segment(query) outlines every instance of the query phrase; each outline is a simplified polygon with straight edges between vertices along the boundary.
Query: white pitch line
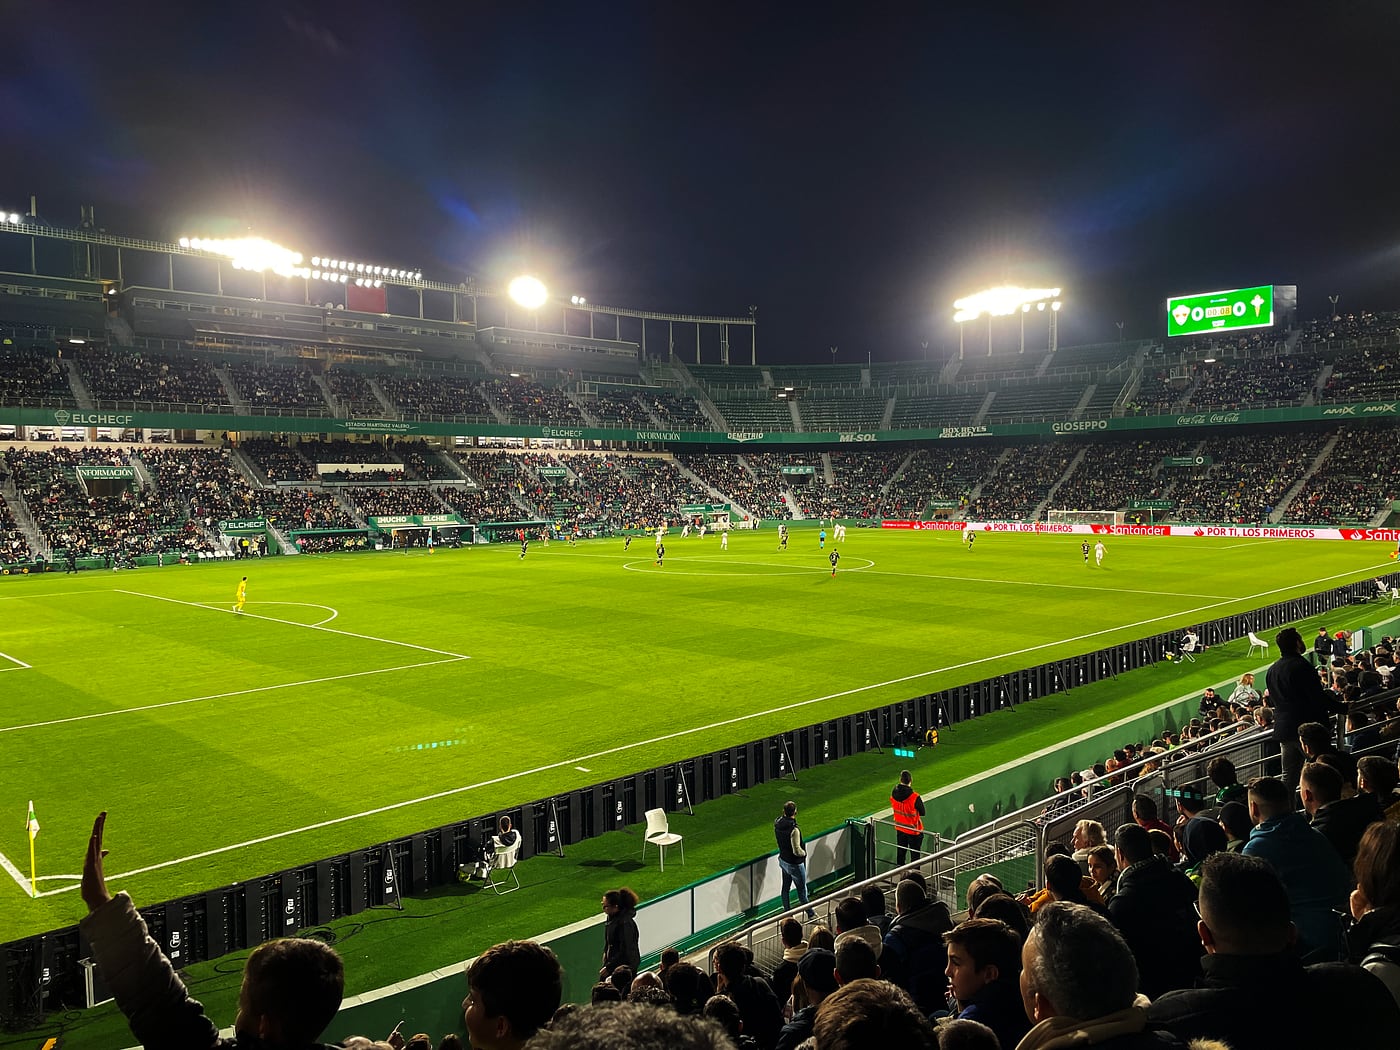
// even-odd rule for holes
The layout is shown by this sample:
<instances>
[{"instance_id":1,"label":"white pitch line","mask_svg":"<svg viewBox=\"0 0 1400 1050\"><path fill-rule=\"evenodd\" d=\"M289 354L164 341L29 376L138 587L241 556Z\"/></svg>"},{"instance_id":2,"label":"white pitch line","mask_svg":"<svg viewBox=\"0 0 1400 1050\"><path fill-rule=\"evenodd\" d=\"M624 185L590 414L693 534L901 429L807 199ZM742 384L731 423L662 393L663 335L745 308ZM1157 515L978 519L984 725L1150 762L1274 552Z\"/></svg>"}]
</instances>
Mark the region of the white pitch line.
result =
<instances>
[{"instance_id":1,"label":"white pitch line","mask_svg":"<svg viewBox=\"0 0 1400 1050\"><path fill-rule=\"evenodd\" d=\"M448 659L430 661L276 684L134 707L115 709L41 722L0 727L0 734L24 730L43 728L83 721L131 714L207 701L337 681L367 676L448 664L471 658L462 656Z\"/></svg>"},{"instance_id":2,"label":"white pitch line","mask_svg":"<svg viewBox=\"0 0 1400 1050\"><path fill-rule=\"evenodd\" d=\"M27 896L34 897L28 880L23 874L4 854L0 852L0 867L13 878Z\"/></svg>"},{"instance_id":3,"label":"white pitch line","mask_svg":"<svg viewBox=\"0 0 1400 1050\"><path fill-rule=\"evenodd\" d=\"M1209 605L1175 614L1170 614L1004 653L866 685L735 717L706 725L690 728L521 771L340 817L292 829L111 875L107 879L127 878L345 823L402 809L570 766L708 731L841 698L1014 656L1024 655L1071 642L1086 640L1121 630L1144 626L1190 613L1207 611L1217 605ZM1340 579L1349 574L1339 574L1295 585L1305 587ZM42 892L38 896L50 896L73 891L79 887L71 886ZM1258 598L1294 589L1290 587L1279 587L1250 597Z\"/></svg>"},{"instance_id":4,"label":"white pitch line","mask_svg":"<svg viewBox=\"0 0 1400 1050\"><path fill-rule=\"evenodd\" d=\"M1251 596L1234 597L1215 594L1149 590L1112 587L1098 587L1081 584L1067 584L1042 581L970 577L955 575L929 574L873 569L867 571L871 574L979 583L1017 587L1039 587L1057 589L1086 590L1109 594L1134 594L1180 598L1195 598L1216 599L1224 601L1243 600Z\"/></svg>"},{"instance_id":5,"label":"white pitch line","mask_svg":"<svg viewBox=\"0 0 1400 1050\"><path fill-rule=\"evenodd\" d=\"M314 603L267 601L257 601L250 604L261 605L277 605L321 609L331 614L327 618L314 624L301 624L296 621L277 620L280 622L295 626L307 626L316 627L330 622L338 617L338 610L331 607ZM220 603L195 603L202 607L217 611L223 611Z\"/></svg>"},{"instance_id":6,"label":"white pitch line","mask_svg":"<svg viewBox=\"0 0 1400 1050\"><path fill-rule=\"evenodd\" d=\"M143 592L115 589L115 593L120 593L148 598L212 612L240 616L317 631L408 648L457 659L470 659L467 655L454 653L421 645L311 624L305 624L249 613L234 613L232 608L224 608L220 605L196 603Z\"/></svg>"},{"instance_id":7,"label":"white pitch line","mask_svg":"<svg viewBox=\"0 0 1400 1050\"><path fill-rule=\"evenodd\" d=\"M0 652L0 658L10 661L17 666L0 668L0 672L28 669L31 669L31 665L8 654Z\"/></svg>"}]
</instances>

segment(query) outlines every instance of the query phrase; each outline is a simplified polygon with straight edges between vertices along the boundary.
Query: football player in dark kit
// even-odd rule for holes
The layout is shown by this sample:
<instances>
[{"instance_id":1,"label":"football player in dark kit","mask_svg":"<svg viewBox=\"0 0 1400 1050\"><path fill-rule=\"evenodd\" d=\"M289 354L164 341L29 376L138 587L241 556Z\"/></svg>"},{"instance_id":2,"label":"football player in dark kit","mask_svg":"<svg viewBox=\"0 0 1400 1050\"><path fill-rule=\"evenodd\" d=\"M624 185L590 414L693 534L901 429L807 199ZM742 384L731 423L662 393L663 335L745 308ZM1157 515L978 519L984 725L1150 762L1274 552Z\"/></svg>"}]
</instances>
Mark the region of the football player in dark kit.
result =
<instances>
[{"instance_id":1,"label":"football player in dark kit","mask_svg":"<svg viewBox=\"0 0 1400 1050\"><path fill-rule=\"evenodd\" d=\"M1081 544L1081 548L1083 556L1084 564L1088 567L1090 552L1090 545L1087 540Z\"/></svg>"},{"instance_id":2,"label":"football player in dark kit","mask_svg":"<svg viewBox=\"0 0 1400 1050\"><path fill-rule=\"evenodd\" d=\"M840 552L834 549L828 557L831 567L831 576L834 577L836 573L838 563L840 559Z\"/></svg>"}]
</instances>

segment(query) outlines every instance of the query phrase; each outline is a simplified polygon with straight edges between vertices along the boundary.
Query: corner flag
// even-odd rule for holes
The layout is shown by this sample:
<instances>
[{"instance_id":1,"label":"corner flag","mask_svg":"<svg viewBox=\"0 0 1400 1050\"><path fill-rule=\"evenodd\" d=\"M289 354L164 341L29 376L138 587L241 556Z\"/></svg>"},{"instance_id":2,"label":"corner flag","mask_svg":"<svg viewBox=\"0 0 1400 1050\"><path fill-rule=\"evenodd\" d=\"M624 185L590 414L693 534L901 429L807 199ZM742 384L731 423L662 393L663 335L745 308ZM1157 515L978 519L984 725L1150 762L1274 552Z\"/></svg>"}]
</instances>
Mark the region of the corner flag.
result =
<instances>
[{"instance_id":1,"label":"corner flag","mask_svg":"<svg viewBox=\"0 0 1400 1050\"><path fill-rule=\"evenodd\" d=\"M31 866L31 895L37 897L34 841L40 830L40 825L36 817L32 800L29 803L26 824L30 842Z\"/></svg>"}]
</instances>

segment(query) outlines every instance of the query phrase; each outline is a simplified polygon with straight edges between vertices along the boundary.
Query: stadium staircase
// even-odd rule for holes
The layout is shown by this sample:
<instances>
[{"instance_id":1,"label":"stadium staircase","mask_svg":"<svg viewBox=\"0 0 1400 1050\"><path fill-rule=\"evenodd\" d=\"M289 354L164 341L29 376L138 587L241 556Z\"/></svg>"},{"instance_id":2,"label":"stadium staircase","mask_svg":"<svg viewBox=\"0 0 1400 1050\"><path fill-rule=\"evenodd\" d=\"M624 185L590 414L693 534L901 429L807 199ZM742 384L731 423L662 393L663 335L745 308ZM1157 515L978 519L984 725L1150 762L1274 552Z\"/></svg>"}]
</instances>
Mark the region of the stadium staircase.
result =
<instances>
[{"instance_id":1,"label":"stadium staircase","mask_svg":"<svg viewBox=\"0 0 1400 1050\"><path fill-rule=\"evenodd\" d=\"M1307 485L1310 480L1322 467L1332 451L1344 436L1344 431L1339 431L1331 436L1307 471L1285 494L1268 519L1270 524L1275 524L1281 521L1292 503Z\"/></svg>"},{"instance_id":2,"label":"stadium staircase","mask_svg":"<svg viewBox=\"0 0 1400 1050\"><path fill-rule=\"evenodd\" d=\"M92 411L96 406L90 391L82 377L75 360L71 357L63 359L69 378L70 387L76 402L81 409Z\"/></svg>"},{"instance_id":3,"label":"stadium staircase","mask_svg":"<svg viewBox=\"0 0 1400 1050\"><path fill-rule=\"evenodd\" d=\"M884 412L881 419L880 428L884 430L891 430L896 405L897 395L892 395L887 399Z\"/></svg>"},{"instance_id":4,"label":"stadium staircase","mask_svg":"<svg viewBox=\"0 0 1400 1050\"><path fill-rule=\"evenodd\" d=\"M1087 446L1081 446L1074 457L1067 466L1063 474L1051 487L1047 492L1045 499L1035 507L1030 517L1032 521L1039 521L1047 508L1053 505L1053 500L1057 491L1077 470L1084 461L1087 451Z\"/></svg>"},{"instance_id":5,"label":"stadium staircase","mask_svg":"<svg viewBox=\"0 0 1400 1050\"><path fill-rule=\"evenodd\" d=\"M729 429L727 422L707 392L683 363L673 355L672 361L663 366L658 366L657 377L664 379L662 368L669 368L682 393L694 399L704 415L710 420L717 430L724 431Z\"/></svg>"},{"instance_id":6,"label":"stadium staircase","mask_svg":"<svg viewBox=\"0 0 1400 1050\"><path fill-rule=\"evenodd\" d=\"M252 484L259 488L270 488L274 487L270 480L252 458L238 446L230 447L230 457L233 464Z\"/></svg>"},{"instance_id":7,"label":"stadium staircase","mask_svg":"<svg viewBox=\"0 0 1400 1050\"><path fill-rule=\"evenodd\" d=\"M1303 402L1303 406L1311 406L1316 404L1326 389L1334 370L1334 363L1328 362L1323 365L1313 386L1309 391Z\"/></svg>"},{"instance_id":8,"label":"stadium staircase","mask_svg":"<svg viewBox=\"0 0 1400 1050\"><path fill-rule=\"evenodd\" d=\"M993 390L988 392L972 420L972 425L981 425L985 420L993 405L997 392Z\"/></svg>"},{"instance_id":9,"label":"stadium staircase","mask_svg":"<svg viewBox=\"0 0 1400 1050\"><path fill-rule=\"evenodd\" d=\"M728 503L731 508L731 519L736 515L753 519L757 517L751 509L736 502L732 497L706 482L682 463L673 457L668 457L680 474L711 496L713 501L719 503Z\"/></svg>"},{"instance_id":10,"label":"stadium staircase","mask_svg":"<svg viewBox=\"0 0 1400 1050\"><path fill-rule=\"evenodd\" d=\"M821 454L821 460L825 484L829 487L834 487L836 484L836 478L834 468L831 459L830 453L825 452Z\"/></svg>"},{"instance_id":11,"label":"stadium staircase","mask_svg":"<svg viewBox=\"0 0 1400 1050\"><path fill-rule=\"evenodd\" d=\"M353 415L346 406L337 399L322 373L310 372L310 379L319 390L329 409L333 415L343 417Z\"/></svg>"},{"instance_id":12,"label":"stadium staircase","mask_svg":"<svg viewBox=\"0 0 1400 1050\"><path fill-rule=\"evenodd\" d=\"M805 431L797 400L790 400L788 404L793 424L794 432L800 433Z\"/></svg>"},{"instance_id":13,"label":"stadium staircase","mask_svg":"<svg viewBox=\"0 0 1400 1050\"><path fill-rule=\"evenodd\" d=\"M1195 376L1178 403L1179 408L1184 409L1189 406L1193 397L1194 397L1204 380L1204 373L1202 372Z\"/></svg>"},{"instance_id":14,"label":"stadium staircase","mask_svg":"<svg viewBox=\"0 0 1400 1050\"><path fill-rule=\"evenodd\" d=\"M1079 401L1069 414L1069 419L1076 420L1082 418L1084 412L1092 400L1098 386L1096 382L1089 383Z\"/></svg>"},{"instance_id":15,"label":"stadium staircase","mask_svg":"<svg viewBox=\"0 0 1400 1050\"><path fill-rule=\"evenodd\" d=\"M44 557L48 562L53 560L52 551L37 527L26 503L18 491L12 478L7 478L0 490L0 497L5 503L34 555Z\"/></svg>"},{"instance_id":16,"label":"stadium staircase","mask_svg":"<svg viewBox=\"0 0 1400 1050\"><path fill-rule=\"evenodd\" d=\"M1014 453L1014 448L1007 448L999 455L986 475L978 480L968 495L968 505L973 504L978 499L985 484L989 481L993 480L1000 469Z\"/></svg>"},{"instance_id":17,"label":"stadium staircase","mask_svg":"<svg viewBox=\"0 0 1400 1050\"><path fill-rule=\"evenodd\" d=\"M937 383L941 385L949 385L954 382L960 370L962 363L961 358L953 358L946 363L940 371Z\"/></svg>"},{"instance_id":18,"label":"stadium staircase","mask_svg":"<svg viewBox=\"0 0 1400 1050\"><path fill-rule=\"evenodd\" d=\"M603 425L598 418L588 411L583 400L576 394L572 392L565 392L566 399L573 404L587 425L591 427L598 427Z\"/></svg>"},{"instance_id":19,"label":"stadium staircase","mask_svg":"<svg viewBox=\"0 0 1400 1050\"><path fill-rule=\"evenodd\" d=\"M366 382L369 389L381 405L384 419L402 419L402 413L394 406L392 401L373 376L365 376Z\"/></svg>"},{"instance_id":20,"label":"stadium staircase","mask_svg":"<svg viewBox=\"0 0 1400 1050\"><path fill-rule=\"evenodd\" d=\"M213 370L224 389L235 415L249 415L249 408L247 402L242 397L231 375L226 367L218 367Z\"/></svg>"},{"instance_id":21,"label":"stadium staircase","mask_svg":"<svg viewBox=\"0 0 1400 1050\"><path fill-rule=\"evenodd\" d=\"M367 528L368 524L361 510L350 497L348 491L342 486L335 486L321 489L321 491L331 494L339 506L355 521L357 528Z\"/></svg>"}]
</instances>

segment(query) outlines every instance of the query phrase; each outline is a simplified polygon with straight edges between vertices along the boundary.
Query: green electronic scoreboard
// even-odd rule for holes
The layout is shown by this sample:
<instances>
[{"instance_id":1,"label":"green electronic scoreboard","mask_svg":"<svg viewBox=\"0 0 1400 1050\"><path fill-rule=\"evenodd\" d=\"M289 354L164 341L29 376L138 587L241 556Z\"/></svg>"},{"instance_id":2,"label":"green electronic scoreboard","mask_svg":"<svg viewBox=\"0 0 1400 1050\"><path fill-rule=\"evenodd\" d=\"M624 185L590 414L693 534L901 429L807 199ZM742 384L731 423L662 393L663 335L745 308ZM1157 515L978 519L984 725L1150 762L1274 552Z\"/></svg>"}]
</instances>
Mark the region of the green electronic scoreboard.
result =
<instances>
[{"instance_id":1,"label":"green electronic scoreboard","mask_svg":"<svg viewBox=\"0 0 1400 1050\"><path fill-rule=\"evenodd\" d=\"M1267 327L1274 325L1274 286L1268 285L1175 297L1167 299L1167 337L1183 336L1227 330Z\"/></svg>"}]
</instances>

